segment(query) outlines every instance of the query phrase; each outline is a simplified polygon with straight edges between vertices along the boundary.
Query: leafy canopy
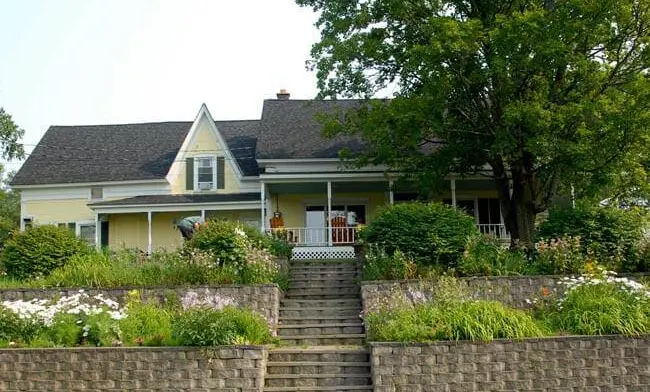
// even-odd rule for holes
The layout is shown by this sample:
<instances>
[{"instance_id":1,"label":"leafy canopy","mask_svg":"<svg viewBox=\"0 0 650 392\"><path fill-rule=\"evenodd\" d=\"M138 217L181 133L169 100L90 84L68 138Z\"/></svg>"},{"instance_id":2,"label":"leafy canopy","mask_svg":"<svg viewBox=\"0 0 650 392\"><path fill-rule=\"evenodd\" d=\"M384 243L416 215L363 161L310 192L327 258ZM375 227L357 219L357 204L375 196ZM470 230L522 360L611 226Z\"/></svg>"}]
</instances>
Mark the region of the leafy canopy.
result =
<instances>
[{"instance_id":1,"label":"leafy canopy","mask_svg":"<svg viewBox=\"0 0 650 392\"><path fill-rule=\"evenodd\" d=\"M553 196L571 184L580 195L595 194L605 187L632 187L647 182L650 90L647 73L650 62L650 0L475 0L296 0L299 5L312 7L319 15L320 41L313 46L310 66L316 70L321 97L370 97L394 91L394 100L369 100L358 112L348 114L343 123L331 119L326 128L329 135L350 134L362 137L369 148L360 154L351 157L357 165L384 164L417 180L423 188L434 188L449 173L486 175L494 180L499 195L505 222L513 237L531 244L535 215L547 209Z\"/></svg>"}]
</instances>

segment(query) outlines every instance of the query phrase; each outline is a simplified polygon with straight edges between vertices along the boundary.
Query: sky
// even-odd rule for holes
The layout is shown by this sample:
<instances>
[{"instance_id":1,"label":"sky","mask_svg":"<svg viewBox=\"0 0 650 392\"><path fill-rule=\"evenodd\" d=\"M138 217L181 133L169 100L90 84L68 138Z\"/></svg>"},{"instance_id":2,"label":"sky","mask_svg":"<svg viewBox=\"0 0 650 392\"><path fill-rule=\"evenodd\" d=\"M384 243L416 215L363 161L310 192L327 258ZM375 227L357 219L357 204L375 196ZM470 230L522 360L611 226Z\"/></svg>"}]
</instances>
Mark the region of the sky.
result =
<instances>
[{"instance_id":1,"label":"sky","mask_svg":"<svg viewBox=\"0 0 650 392\"><path fill-rule=\"evenodd\" d=\"M50 125L71 125L193 120L203 102L216 120L259 119L264 99L274 98L279 89L288 89L292 98L311 99L317 94L315 74L304 69L311 46L320 36L314 25L316 16L311 9L298 7L293 0L0 0L0 105L26 133L23 140L27 152L31 151ZM9 170L19 169L21 162L13 161L6 164Z\"/></svg>"}]
</instances>

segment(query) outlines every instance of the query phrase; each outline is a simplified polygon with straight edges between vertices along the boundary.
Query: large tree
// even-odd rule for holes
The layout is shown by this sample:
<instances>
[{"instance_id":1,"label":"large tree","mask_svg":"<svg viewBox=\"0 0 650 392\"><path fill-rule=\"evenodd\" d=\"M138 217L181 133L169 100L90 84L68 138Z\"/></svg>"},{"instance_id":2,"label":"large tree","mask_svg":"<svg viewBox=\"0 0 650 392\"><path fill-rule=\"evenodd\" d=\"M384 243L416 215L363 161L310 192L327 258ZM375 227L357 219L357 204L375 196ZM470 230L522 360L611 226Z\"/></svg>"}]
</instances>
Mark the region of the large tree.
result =
<instances>
[{"instance_id":1,"label":"large tree","mask_svg":"<svg viewBox=\"0 0 650 392\"><path fill-rule=\"evenodd\" d=\"M20 194L9 189L8 185L14 173L6 173L4 165L0 164L0 247L3 246L11 231L18 227L20 218ZM6 160L21 159L24 157L24 150L23 146L19 141L24 134L24 130L19 127L13 120L11 116L0 106L0 157Z\"/></svg>"},{"instance_id":2,"label":"large tree","mask_svg":"<svg viewBox=\"0 0 650 392\"><path fill-rule=\"evenodd\" d=\"M650 84L647 72L650 65L650 0L296 0L299 5L312 7L319 15L320 41L313 46L309 66L317 70L320 97L368 98L393 91L393 100L370 100L357 111L348 114L343 122L330 122L327 128L331 135L358 135L366 141L367 149L352 156L356 165L385 164L392 170L412 177L425 187L432 187L449 174L484 174L494 179L506 225L514 240L530 247L536 214L546 210L551 200L563 186L572 185L579 193L594 194L604 187L648 181L644 163L649 162Z\"/></svg>"}]
</instances>

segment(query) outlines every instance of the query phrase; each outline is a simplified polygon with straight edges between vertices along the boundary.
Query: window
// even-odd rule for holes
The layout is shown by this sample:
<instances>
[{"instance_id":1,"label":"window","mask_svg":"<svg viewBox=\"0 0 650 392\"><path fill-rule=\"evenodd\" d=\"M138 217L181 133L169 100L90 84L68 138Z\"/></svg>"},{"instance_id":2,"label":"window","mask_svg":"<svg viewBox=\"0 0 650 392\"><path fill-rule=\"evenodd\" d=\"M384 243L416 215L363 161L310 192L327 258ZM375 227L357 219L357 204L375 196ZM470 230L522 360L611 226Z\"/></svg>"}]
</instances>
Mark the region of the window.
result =
<instances>
[{"instance_id":1,"label":"window","mask_svg":"<svg viewBox=\"0 0 650 392\"><path fill-rule=\"evenodd\" d=\"M103 199L103 188L101 187L91 187L91 200L94 200Z\"/></svg>"},{"instance_id":2,"label":"window","mask_svg":"<svg viewBox=\"0 0 650 392\"><path fill-rule=\"evenodd\" d=\"M84 240L90 244L94 245L95 243L96 226L94 222L92 223L78 223L78 231L77 235Z\"/></svg>"},{"instance_id":3,"label":"window","mask_svg":"<svg viewBox=\"0 0 650 392\"><path fill-rule=\"evenodd\" d=\"M196 158L196 164L197 168L196 173L196 189L201 191L202 190L214 190L216 183L216 160L212 157L205 157L201 158Z\"/></svg>"},{"instance_id":4,"label":"window","mask_svg":"<svg viewBox=\"0 0 650 392\"><path fill-rule=\"evenodd\" d=\"M26 217L24 218L23 219L23 227L24 229L28 229L32 227L33 227L33 219L30 217Z\"/></svg>"}]
</instances>

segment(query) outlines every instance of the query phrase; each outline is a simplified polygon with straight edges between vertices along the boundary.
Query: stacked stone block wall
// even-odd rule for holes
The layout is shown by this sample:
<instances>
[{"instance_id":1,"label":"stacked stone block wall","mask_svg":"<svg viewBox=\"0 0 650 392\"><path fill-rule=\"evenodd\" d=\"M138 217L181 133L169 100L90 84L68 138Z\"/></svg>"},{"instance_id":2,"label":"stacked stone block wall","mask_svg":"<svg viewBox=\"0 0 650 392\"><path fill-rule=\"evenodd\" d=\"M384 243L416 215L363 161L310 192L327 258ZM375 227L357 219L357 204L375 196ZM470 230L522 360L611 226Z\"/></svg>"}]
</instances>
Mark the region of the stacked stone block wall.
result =
<instances>
[{"instance_id":1,"label":"stacked stone block wall","mask_svg":"<svg viewBox=\"0 0 650 392\"><path fill-rule=\"evenodd\" d=\"M174 348L107 348L43 349L0 349L0 390L6 392L31 391L162 391L169 392L184 391L259 392L263 390L267 355L267 349L261 346L225 346L206 349L180 347Z\"/></svg>"},{"instance_id":2,"label":"stacked stone block wall","mask_svg":"<svg viewBox=\"0 0 650 392\"><path fill-rule=\"evenodd\" d=\"M372 375L375 392L471 392L505 391L556 392L602 392L606 391L629 392L650 391L650 335L638 337L606 336L526 339L521 341L499 340L488 343L478 342L454 342L444 341L428 344L372 343L371 348Z\"/></svg>"},{"instance_id":3,"label":"stacked stone block wall","mask_svg":"<svg viewBox=\"0 0 650 392\"><path fill-rule=\"evenodd\" d=\"M516 308L526 308L530 306L528 302L541 297L543 292L547 295L561 296L566 287L557 283L563 276L513 276L511 277L478 277L460 278L459 281L467 288L467 292L474 298L498 301ZM422 292L431 300L435 300L435 294L432 289L433 285L423 281L408 280L406 281L371 281L363 282L361 286L364 311L372 310L392 293L396 292L407 297L409 292ZM648 275L634 274L625 276L635 280Z\"/></svg>"}]
</instances>

